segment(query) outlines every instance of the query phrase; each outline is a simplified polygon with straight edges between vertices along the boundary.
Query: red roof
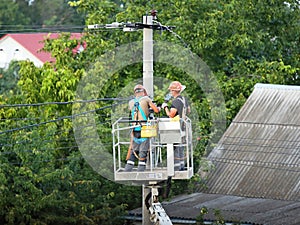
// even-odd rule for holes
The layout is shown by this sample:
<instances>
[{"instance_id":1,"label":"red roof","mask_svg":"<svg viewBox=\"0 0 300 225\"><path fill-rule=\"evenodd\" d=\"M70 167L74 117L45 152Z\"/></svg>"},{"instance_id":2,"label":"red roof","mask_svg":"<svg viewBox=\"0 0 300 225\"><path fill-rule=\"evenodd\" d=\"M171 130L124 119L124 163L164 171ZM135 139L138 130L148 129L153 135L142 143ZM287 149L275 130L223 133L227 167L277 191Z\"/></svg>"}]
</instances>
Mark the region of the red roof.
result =
<instances>
[{"instance_id":1,"label":"red roof","mask_svg":"<svg viewBox=\"0 0 300 225\"><path fill-rule=\"evenodd\" d=\"M21 34L7 34L3 37L0 39L3 39L9 37L13 38L16 41L29 51L36 57L44 63L47 61L55 61L55 59L51 57L51 54L47 52L41 51L40 51L43 47L44 45L43 40L49 36L50 34L50 38L54 39L59 37L59 33L50 33L52 34L46 33L29 33L23 34L19 33ZM80 33L71 33L71 38L80 39L83 35Z\"/></svg>"}]
</instances>

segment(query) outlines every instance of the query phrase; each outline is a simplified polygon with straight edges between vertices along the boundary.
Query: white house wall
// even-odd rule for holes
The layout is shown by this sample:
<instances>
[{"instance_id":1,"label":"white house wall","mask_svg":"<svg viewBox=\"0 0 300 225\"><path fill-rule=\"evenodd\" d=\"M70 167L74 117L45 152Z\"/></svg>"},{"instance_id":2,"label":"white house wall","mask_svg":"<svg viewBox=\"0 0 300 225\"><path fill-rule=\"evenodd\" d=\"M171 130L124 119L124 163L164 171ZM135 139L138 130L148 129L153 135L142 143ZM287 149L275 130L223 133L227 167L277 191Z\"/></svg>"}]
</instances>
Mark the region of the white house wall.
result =
<instances>
[{"instance_id":1,"label":"white house wall","mask_svg":"<svg viewBox=\"0 0 300 225\"><path fill-rule=\"evenodd\" d=\"M0 68L2 68L7 69L11 61L16 60L16 61L25 60L29 60L33 62L35 66L40 67L44 64L30 52L21 45L11 37L8 37L3 39L0 42Z\"/></svg>"}]
</instances>

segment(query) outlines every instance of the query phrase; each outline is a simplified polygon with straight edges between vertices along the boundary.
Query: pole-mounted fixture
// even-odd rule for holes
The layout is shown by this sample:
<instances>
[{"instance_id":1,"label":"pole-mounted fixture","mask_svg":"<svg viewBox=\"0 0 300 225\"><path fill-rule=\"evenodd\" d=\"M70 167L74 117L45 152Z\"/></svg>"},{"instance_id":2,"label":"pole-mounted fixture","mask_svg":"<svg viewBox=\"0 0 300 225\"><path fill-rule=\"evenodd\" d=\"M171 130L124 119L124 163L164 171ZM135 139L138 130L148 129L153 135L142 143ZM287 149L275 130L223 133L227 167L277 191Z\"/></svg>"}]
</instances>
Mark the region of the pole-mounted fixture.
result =
<instances>
[{"instance_id":1,"label":"pole-mounted fixture","mask_svg":"<svg viewBox=\"0 0 300 225\"><path fill-rule=\"evenodd\" d=\"M88 29L122 29L126 32L131 31L143 30L143 85L146 89L150 97L154 99L153 82L153 30L165 31L164 30L170 31L176 27L174 26L166 26L157 21L157 10L152 9L150 12L151 16L143 16L143 22L128 23L120 22L114 22L110 24L101 25L97 24L92 25L88 25Z\"/></svg>"}]
</instances>

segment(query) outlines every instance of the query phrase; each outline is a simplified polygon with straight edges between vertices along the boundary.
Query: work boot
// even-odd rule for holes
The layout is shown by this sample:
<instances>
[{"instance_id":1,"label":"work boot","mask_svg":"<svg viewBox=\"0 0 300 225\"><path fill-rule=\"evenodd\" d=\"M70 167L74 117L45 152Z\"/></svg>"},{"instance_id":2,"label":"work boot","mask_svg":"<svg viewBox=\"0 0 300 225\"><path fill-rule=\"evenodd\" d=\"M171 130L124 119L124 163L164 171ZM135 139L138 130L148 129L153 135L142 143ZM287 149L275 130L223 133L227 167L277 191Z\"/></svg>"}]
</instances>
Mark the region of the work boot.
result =
<instances>
[{"instance_id":1,"label":"work boot","mask_svg":"<svg viewBox=\"0 0 300 225\"><path fill-rule=\"evenodd\" d=\"M180 166L180 171L184 171L185 169L184 163L181 163Z\"/></svg>"},{"instance_id":2,"label":"work boot","mask_svg":"<svg viewBox=\"0 0 300 225\"><path fill-rule=\"evenodd\" d=\"M125 167L124 171L127 172L133 171L132 170L134 166L135 165L129 164L127 163L125 166Z\"/></svg>"},{"instance_id":3,"label":"work boot","mask_svg":"<svg viewBox=\"0 0 300 225\"><path fill-rule=\"evenodd\" d=\"M145 170L146 166L144 165L138 165L137 171L140 172L146 171Z\"/></svg>"},{"instance_id":4,"label":"work boot","mask_svg":"<svg viewBox=\"0 0 300 225\"><path fill-rule=\"evenodd\" d=\"M180 166L174 166L174 171L180 171Z\"/></svg>"}]
</instances>

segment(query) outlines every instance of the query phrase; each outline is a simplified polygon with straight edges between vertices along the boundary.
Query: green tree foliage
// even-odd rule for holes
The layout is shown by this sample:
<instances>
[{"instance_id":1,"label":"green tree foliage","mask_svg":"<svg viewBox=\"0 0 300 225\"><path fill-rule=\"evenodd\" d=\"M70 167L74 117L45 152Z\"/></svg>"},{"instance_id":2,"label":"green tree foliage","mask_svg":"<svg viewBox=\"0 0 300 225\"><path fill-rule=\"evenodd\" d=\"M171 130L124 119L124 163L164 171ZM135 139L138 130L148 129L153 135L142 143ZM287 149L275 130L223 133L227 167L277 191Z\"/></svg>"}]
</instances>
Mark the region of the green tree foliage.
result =
<instances>
[{"instance_id":1,"label":"green tree foliage","mask_svg":"<svg viewBox=\"0 0 300 225\"><path fill-rule=\"evenodd\" d=\"M7 32L3 32L4 31L9 31L17 29L21 29L25 27L23 26L29 24L29 18L27 18L21 11L20 13L21 10L19 6L16 2L10 0L0 1L0 28L1 32L0 33L0 37L1 37Z\"/></svg>"},{"instance_id":2,"label":"green tree foliage","mask_svg":"<svg viewBox=\"0 0 300 225\"><path fill-rule=\"evenodd\" d=\"M49 1L41 0L5 0L0 2L0 29L1 27L0 37L7 33L24 32L48 32L56 31L81 32L83 29L85 15L77 13L76 7L69 7L68 0L53 0Z\"/></svg>"},{"instance_id":3,"label":"green tree foliage","mask_svg":"<svg viewBox=\"0 0 300 225\"><path fill-rule=\"evenodd\" d=\"M78 26L84 24L84 15L76 13L76 8L71 8L68 4L68 0L54 0L50 1L38 0L34 0L27 8L27 15L31 20L31 24L37 26L37 27L44 26L44 28L48 26L57 26L58 29L62 29L66 26L76 25ZM26 9L26 7L23 8Z\"/></svg>"},{"instance_id":4,"label":"green tree foliage","mask_svg":"<svg viewBox=\"0 0 300 225\"><path fill-rule=\"evenodd\" d=\"M6 97L0 96L0 123L1 129L0 134L0 194L0 224L118 224L118 216L124 213L125 208L133 208L140 204L140 188L115 184L95 173L82 157L75 142L72 126L72 102L75 98L76 87L95 61L99 61L98 57L121 45L142 40L142 34L138 32L125 33L121 30L102 30L100 31L87 31L81 40L87 47L82 53L75 54L68 50L73 49L79 42L69 39L70 35L64 32L58 40L45 40L45 50L50 51L56 59L55 64L46 64L41 68L36 68L32 63L22 62L20 66L18 86L22 93ZM165 1L122 1L124 7L109 1L87 0L85 1L71 1L70 6L75 7L79 14L85 17L86 24L105 24L113 22L141 22L143 16L153 8L158 11L158 19L163 25L176 26L174 32L154 32L154 39L186 46L205 61L217 78L226 102L228 125L252 91L255 83L299 84L299 18L300 14L298 1L223 1L202 0L182 1L177 0ZM166 79L185 81L188 87L185 91L191 96L192 108L198 112L200 121L197 127L198 144L195 150L195 164L200 166L211 131L211 109L205 92L182 70L162 63L155 63L154 67L156 75ZM141 77L142 71L141 63L124 67L118 71L108 80L101 76L96 83L85 88L95 90L95 98L117 97L121 89L131 82ZM99 109L96 113L97 129L106 137L107 150L111 152L110 118L111 108L102 109L113 102L101 101L94 104ZM51 13L42 19L36 17L36 21L43 21L43 24L62 24L66 16L56 17ZM173 183L172 194L182 193L188 189L185 181ZM42 1L34 0L37 12L44 12L50 8L47 4L43 5ZM156 100L161 101L163 97L163 90L157 90L159 94ZM11 104L29 104L22 107L7 107ZM9 83L2 83L1 87L12 89ZM57 104L30 105L30 104L56 102ZM98 72L104 72L100 62ZM59 0L52 3L58 8ZM104 83L101 90L95 89Z\"/></svg>"},{"instance_id":5,"label":"green tree foliage","mask_svg":"<svg viewBox=\"0 0 300 225\"><path fill-rule=\"evenodd\" d=\"M18 62L11 62L8 69L7 70L1 69L0 70L0 95L3 94L4 94L7 96L12 95L18 93L17 83L19 78L19 73L18 75L19 70L20 66L19 68Z\"/></svg>"}]
</instances>

